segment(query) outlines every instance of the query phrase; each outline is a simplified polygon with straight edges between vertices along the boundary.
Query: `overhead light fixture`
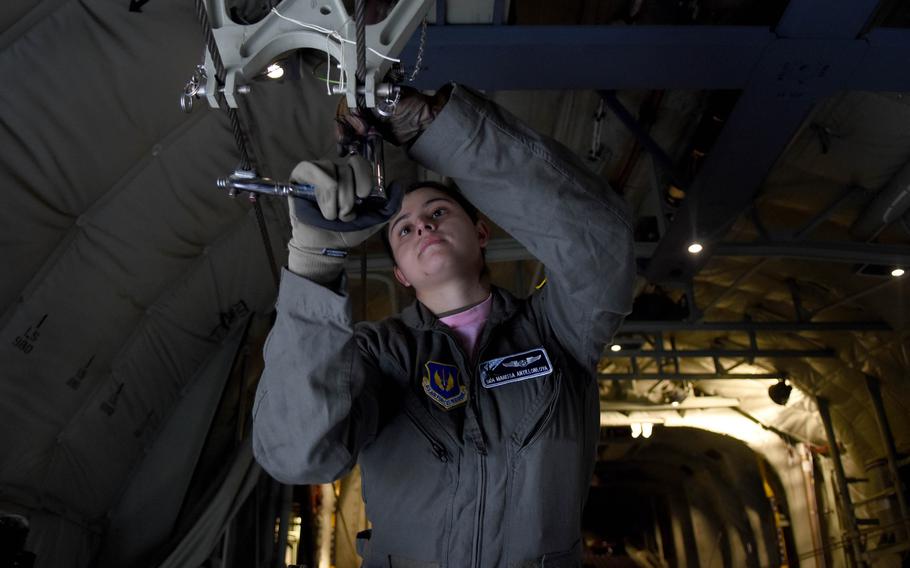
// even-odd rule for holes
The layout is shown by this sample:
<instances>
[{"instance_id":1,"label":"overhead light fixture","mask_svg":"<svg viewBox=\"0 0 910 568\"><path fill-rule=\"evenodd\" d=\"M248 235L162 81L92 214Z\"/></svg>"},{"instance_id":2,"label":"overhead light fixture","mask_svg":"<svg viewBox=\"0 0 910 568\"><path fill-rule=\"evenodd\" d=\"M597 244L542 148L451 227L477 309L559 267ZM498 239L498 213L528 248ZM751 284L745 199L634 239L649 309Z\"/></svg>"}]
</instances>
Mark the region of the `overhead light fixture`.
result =
<instances>
[{"instance_id":1,"label":"overhead light fixture","mask_svg":"<svg viewBox=\"0 0 910 568\"><path fill-rule=\"evenodd\" d=\"M671 402L671 406L676 407L677 407L680 405L680 401L675 401L675 400Z\"/></svg>"},{"instance_id":2,"label":"overhead light fixture","mask_svg":"<svg viewBox=\"0 0 910 568\"><path fill-rule=\"evenodd\" d=\"M272 63L267 69L266 75L272 79L278 79L284 76L284 70L282 66L277 63Z\"/></svg>"},{"instance_id":3,"label":"overhead light fixture","mask_svg":"<svg viewBox=\"0 0 910 568\"><path fill-rule=\"evenodd\" d=\"M694 242L689 245L687 249L689 253L693 254L693 255L701 253L703 250L703 245L697 242Z\"/></svg>"},{"instance_id":4,"label":"overhead light fixture","mask_svg":"<svg viewBox=\"0 0 910 568\"><path fill-rule=\"evenodd\" d=\"M686 192L682 189L674 184L670 184L667 189L665 196L669 204L675 207L679 205L683 201L686 196Z\"/></svg>"},{"instance_id":5,"label":"overhead light fixture","mask_svg":"<svg viewBox=\"0 0 910 568\"><path fill-rule=\"evenodd\" d=\"M614 352L618 352L622 349L621 345L617 344L613 344L612 346L611 344L610 350Z\"/></svg>"},{"instance_id":6,"label":"overhead light fixture","mask_svg":"<svg viewBox=\"0 0 910 568\"><path fill-rule=\"evenodd\" d=\"M898 267L896 268L895 268L891 271L891 275L894 277L900 277L904 275L906 271L902 268Z\"/></svg>"},{"instance_id":7,"label":"overhead light fixture","mask_svg":"<svg viewBox=\"0 0 910 568\"><path fill-rule=\"evenodd\" d=\"M778 405L785 406L789 399L792 389L792 388L785 379L781 379L781 380L768 388L768 394L772 401Z\"/></svg>"},{"instance_id":8,"label":"overhead light fixture","mask_svg":"<svg viewBox=\"0 0 910 568\"><path fill-rule=\"evenodd\" d=\"M643 425L640 423L633 423L630 425L631 431L631 438L637 438L642 435L643 431Z\"/></svg>"},{"instance_id":9,"label":"overhead light fixture","mask_svg":"<svg viewBox=\"0 0 910 568\"><path fill-rule=\"evenodd\" d=\"M641 423L642 437L647 439L651 437L653 430L653 424L649 422Z\"/></svg>"}]
</instances>

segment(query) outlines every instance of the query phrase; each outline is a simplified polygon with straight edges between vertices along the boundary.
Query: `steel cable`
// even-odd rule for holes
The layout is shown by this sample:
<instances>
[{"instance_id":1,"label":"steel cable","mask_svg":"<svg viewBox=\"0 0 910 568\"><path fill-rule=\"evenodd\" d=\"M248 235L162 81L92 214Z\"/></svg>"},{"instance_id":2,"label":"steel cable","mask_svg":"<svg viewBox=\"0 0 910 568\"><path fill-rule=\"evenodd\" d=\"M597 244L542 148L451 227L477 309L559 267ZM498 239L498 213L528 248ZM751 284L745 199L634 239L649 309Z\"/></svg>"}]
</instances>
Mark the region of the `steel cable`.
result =
<instances>
[{"instance_id":1,"label":"steel cable","mask_svg":"<svg viewBox=\"0 0 910 568\"><path fill-rule=\"evenodd\" d=\"M355 5L356 47L357 66L355 74L357 94L356 99L358 109L363 110L365 107L365 96L360 93L360 89L365 87L366 64L365 19L365 0L356 0Z\"/></svg>"},{"instance_id":2,"label":"steel cable","mask_svg":"<svg viewBox=\"0 0 910 568\"><path fill-rule=\"evenodd\" d=\"M216 73L215 84L208 87L216 89L224 84L225 74L224 65L219 53L205 7L204 0L195 0L195 10L197 18L202 28L208 52L212 60ZM235 144L240 154L239 159L238 169L245 170L255 169L255 164L252 159L246 135L237 109L228 107L227 111ZM274 283L277 289L280 282L280 278L274 253L270 244L270 240L264 214L259 200L251 196L256 217ZM219 100L223 99L223 95L219 95Z\"/></svg>"}]
</instances>

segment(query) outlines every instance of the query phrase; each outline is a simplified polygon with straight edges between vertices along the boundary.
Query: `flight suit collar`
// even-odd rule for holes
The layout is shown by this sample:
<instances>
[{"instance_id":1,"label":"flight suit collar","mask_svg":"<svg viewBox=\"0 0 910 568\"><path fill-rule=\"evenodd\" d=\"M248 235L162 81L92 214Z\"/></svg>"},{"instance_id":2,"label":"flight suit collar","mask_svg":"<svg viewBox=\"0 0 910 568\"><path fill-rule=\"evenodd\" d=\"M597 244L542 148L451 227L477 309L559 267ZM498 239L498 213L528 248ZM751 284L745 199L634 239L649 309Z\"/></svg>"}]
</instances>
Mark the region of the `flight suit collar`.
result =
<instances>
[{"instance_id":1,"label":"flight suit collar","mask_svg":"<svg viewBox=\"0 0 910 568\"><path fill-rule=\"evenodd\" d=\"M415 330L426 330L436 328L443 325L439 322L439 318L420 302L416 301L401 312L401 321ZM487 320L487 324L496 325L510 318L515 312L517 300L507 291L491 285L492 301L491 311Z\"/></svg>"}]
</instances>

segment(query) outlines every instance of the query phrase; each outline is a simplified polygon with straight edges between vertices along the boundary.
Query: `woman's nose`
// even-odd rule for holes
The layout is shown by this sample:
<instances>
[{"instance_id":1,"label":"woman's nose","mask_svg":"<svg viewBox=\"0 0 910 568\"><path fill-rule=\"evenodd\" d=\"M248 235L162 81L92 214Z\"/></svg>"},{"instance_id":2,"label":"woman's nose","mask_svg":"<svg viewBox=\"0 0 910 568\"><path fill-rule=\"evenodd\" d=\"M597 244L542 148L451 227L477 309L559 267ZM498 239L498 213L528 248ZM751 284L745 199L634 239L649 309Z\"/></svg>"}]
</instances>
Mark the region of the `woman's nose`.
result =
<instances>
[{"instance_id":1,"label":"woman's nose","mask_svg":"<svg viewBox=\"0 0 910 568\"><path fill-rule=\"evenodd\" d=\"M425 218L418 221L418 232L428 231L430 232L435 231L436 226L432 219L428 218Z\"/></svg>"}]
</instances>

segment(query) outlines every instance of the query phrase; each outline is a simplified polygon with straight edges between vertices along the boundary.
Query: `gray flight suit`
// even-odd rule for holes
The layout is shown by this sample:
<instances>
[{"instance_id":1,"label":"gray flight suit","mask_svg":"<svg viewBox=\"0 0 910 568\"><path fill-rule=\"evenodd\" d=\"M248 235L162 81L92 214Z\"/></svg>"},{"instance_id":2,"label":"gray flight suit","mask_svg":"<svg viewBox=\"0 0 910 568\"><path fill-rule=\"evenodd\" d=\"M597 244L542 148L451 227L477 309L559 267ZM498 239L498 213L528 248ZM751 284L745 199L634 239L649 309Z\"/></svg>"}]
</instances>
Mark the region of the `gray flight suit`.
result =
<instances>
[{"instance_id":1,"label":"gray flight suit","mask_svg":"<svg viewBox=\"0 0 910 568\"><path fill-rule=\"evenodd\" d=\"M361 543L366 567L418 567L579 566L581 557L581 516L594 465L599 428L599 400L595 364L630 308L635 271L632 232L624 201L565 147L534 132L502 109L471 90L456 85L444 109L410 149L410 156L426 167L454 179L467 198L523 245L547 267L548 283L525 301L494 287L492 310L473 357L465 353L453 333L419 302L383 322L352 323L350 302L343 290L321 286L285 270L277 304L277 319L265 347L265 366L254 406L253 446L256 458L273 477L285 483L322 483L340 478L359 462L368 517L374 525L369 540Z\"/></svg>"}]
</instances>

